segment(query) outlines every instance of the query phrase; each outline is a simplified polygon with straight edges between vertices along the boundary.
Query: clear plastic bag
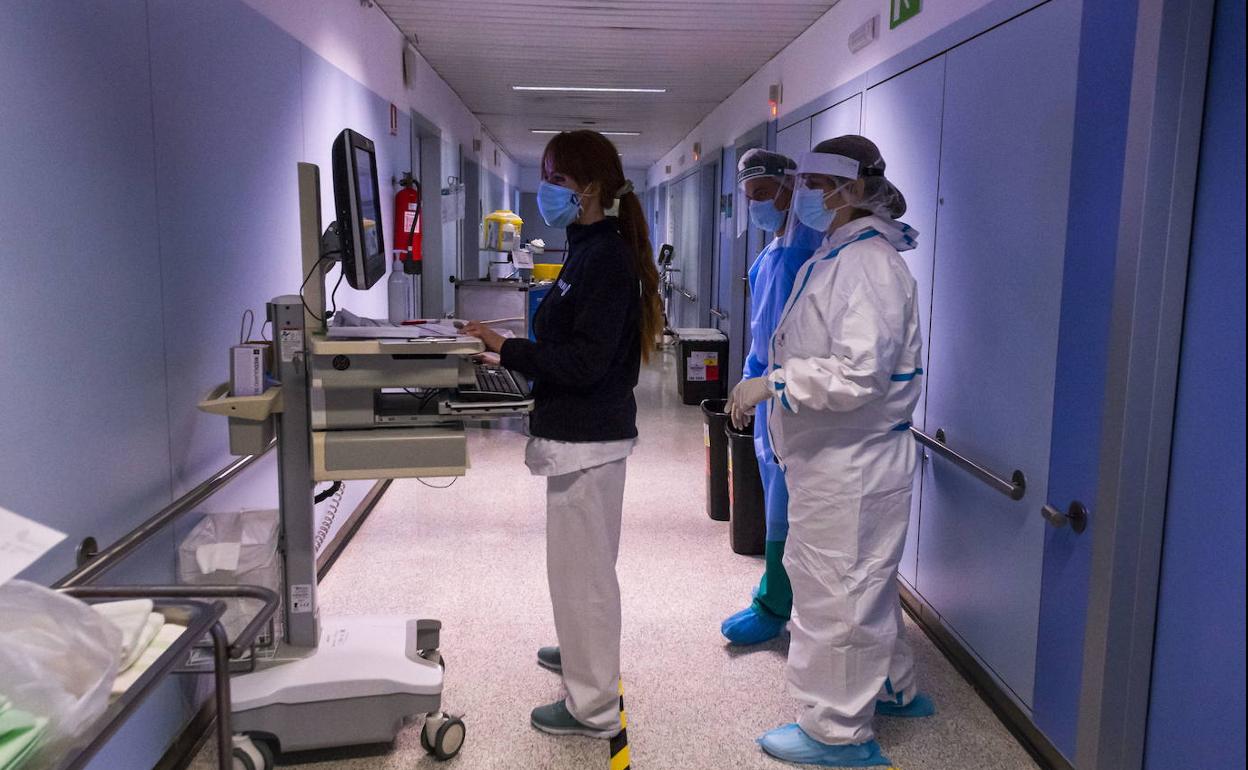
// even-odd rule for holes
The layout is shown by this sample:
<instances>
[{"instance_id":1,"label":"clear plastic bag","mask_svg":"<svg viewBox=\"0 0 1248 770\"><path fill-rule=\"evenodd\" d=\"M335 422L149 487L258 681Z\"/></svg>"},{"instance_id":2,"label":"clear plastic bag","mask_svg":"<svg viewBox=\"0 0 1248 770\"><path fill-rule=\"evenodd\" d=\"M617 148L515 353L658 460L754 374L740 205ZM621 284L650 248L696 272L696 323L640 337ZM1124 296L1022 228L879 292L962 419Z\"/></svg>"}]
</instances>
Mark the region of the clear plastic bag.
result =
<instances>
[{"instance_id":1,"label":"clear plastic bag","mask_svg":"<svg viewBox=\"0 0 1248 770\"><path fill-rule=\"evenodd\" d=\"M281 560L278 554L279 514L278 510L246 510L238 512L207 513L178 546L177 568L179 582L186 585L252 585L268 588L281 595ZM235 639L263 606L262 602L250 599L224 599L227 608L221 622L231 640ZM262 647L272 642L266 630L258 641Z\"/></svg>"},{"instance_id":2,"label":"clear plastic bag","mask_svg":"<svg viewBox=\"0 0 1248 770\"><path fill-rule=\"evenodd\" d=\"M107 709L112 685L118 670L122 637L118 628L81 601L39 585L19 580L0 585L0 693L15 707L34 716L48 719L47 732L42 740L45 752L64 746L84 732Z\"/></svg>"}]
</instances>

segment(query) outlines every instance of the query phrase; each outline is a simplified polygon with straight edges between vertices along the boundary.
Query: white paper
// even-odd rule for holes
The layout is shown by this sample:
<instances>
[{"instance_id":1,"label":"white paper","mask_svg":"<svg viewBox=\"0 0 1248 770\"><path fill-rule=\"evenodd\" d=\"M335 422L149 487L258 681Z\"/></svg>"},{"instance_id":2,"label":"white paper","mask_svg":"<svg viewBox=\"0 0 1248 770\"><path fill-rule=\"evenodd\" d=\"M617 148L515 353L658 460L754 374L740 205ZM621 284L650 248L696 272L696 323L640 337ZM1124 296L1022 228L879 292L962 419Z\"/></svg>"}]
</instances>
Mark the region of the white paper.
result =
<instances>
[{"instance_id":1,"label":"white paper","mask_svg":"<svg viewBox=\"0 0 1248 770\"><path fill-rule=\"evenodd\" d=\"M65 539L65 534L0 507L0 585L7 582Z\"/></svg>"},{"instance_id":2,"label":"white paper","mask_svg":"<svg viewBox=\"0 0 1248 770\"><path fill-rule=\"evenodd\" d=\"M371 326L330 326L327 331L327 337L333 339L370 339L407 341L413 339L428 338L453 339L462 336L455 328L443 322L422 324Z\"/></svg>"},{"instance_id":3,"label":"white paper","mask_svg":"<svg viewBox=\"0 0 1248 770\"><path fill-rule=\"evenodd\" d=\"M453 191L449 191L442 196L441 217L442 223L447 224L456 221L455 199Z\"/></svg>"}]
</instances>

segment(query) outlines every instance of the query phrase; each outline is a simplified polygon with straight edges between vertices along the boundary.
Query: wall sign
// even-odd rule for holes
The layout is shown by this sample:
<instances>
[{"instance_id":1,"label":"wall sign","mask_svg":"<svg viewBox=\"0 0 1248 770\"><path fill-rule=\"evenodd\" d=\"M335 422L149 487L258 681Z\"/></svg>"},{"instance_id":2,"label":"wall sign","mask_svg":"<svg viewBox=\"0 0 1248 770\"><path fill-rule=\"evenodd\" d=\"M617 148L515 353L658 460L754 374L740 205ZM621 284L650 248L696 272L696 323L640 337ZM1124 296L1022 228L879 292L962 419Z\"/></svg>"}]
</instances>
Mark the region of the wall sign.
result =
<instances>
[{"instance_id":1,"label":"wall sign","mask_svg":"<svg viewBox=\"0 0 1248 770\"><path fill-rule=\"evenodd\" d=\"M901 24L916 16L920 13L922 0L890 0L890 29L895 29Z\"/></svg>"}]
</instances>

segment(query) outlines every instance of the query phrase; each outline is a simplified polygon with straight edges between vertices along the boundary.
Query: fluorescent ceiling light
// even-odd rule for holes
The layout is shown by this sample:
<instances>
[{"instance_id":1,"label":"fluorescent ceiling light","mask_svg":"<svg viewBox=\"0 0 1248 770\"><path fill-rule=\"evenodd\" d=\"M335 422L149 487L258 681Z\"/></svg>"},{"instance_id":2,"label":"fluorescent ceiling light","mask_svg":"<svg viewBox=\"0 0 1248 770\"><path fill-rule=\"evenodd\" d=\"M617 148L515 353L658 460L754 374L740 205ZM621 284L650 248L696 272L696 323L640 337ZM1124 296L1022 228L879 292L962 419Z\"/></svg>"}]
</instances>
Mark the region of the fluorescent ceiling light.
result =
<instances>
[{"instance_id":1,"label":"fluorescent ceiling light","mask_svg":"<svg viewBox=\"0 0 1248 770\"><path fill-rule=\"evenodd\" d=\"M636 136L640 136L642 132L634 131L604 131L597 132L605 136L624 136L629 137ZM531 129L530 132L534 134L547 134L552 135L562 133L565 131L578 130L581 129Z\"/></svg>"},{"instance_id":2,"label":"fluorescent ceiling light","mask_svg":"<svg viewBox=\"0 0 1248 770\"><path fill-rule=\"evenodd\" d=\"M668 92L666 88L638 88L616 87L589 87L567 86L527 86L513 85L512 90L517 91L564 92L609 93L631 93L660 94Z\"/></svg>"}]
</instances>

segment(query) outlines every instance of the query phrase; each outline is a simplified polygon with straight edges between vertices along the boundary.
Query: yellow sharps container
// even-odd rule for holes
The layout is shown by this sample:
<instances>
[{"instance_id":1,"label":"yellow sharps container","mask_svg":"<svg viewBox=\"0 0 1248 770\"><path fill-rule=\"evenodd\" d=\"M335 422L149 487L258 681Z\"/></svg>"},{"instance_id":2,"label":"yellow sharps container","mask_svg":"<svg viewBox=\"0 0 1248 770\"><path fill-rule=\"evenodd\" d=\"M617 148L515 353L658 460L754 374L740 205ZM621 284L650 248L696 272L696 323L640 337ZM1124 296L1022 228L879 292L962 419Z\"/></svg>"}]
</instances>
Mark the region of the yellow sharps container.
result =
<instances>
[{"instance_id":1,"label":"yellow sharps container","mask_svg":"<svg viewBox=\"0 0 1248 770\"><path fill-rule=\"evenodd\" d=\"M486 248L501 251L509 252L521 245L521 230L524 220L510 210L497 210L485 217L485 235L484 242Z\"/></svg>"}]
</instances>

